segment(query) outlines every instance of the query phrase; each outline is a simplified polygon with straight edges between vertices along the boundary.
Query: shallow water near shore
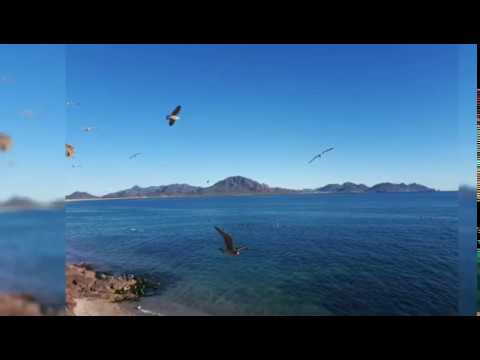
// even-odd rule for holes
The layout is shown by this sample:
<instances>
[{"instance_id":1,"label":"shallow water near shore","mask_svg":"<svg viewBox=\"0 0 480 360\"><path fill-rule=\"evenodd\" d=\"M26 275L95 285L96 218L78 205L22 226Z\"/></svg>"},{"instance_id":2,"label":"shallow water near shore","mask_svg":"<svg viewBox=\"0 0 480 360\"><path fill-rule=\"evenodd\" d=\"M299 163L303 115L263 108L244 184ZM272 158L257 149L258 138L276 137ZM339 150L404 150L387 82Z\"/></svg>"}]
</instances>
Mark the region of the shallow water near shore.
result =
<instances>
[{"instance_id":1,"label":"shallow water near shore","mask_svg":"<svg viewBox=\"0 0 480 360\"><path fill-rule=\"evenodd\" d=\"M99 270L118 274L126 272L144 276L158 285L153 294L139 301L142 308L159 313L164 312L221 315L455 315L458 310L458 201L456 192L431 193L341 194L149 199L71 202L66 205L67 262L86 261ZM238 245L245 245L250 248L237 257L226 256L219 251L224 242L212 226L219 226L234 236Z\"/></svg>"}]
</instances>

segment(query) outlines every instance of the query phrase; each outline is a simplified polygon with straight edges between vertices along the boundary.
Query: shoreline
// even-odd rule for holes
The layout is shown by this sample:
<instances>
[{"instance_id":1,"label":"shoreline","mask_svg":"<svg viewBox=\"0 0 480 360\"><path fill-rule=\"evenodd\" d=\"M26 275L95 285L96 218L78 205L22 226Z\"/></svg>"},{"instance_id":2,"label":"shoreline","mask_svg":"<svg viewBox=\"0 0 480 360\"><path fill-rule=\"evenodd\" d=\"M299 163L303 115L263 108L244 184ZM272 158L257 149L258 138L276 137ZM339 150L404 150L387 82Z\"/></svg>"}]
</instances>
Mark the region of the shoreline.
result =
<instances>
[{"instance_id":1,"label":"shoreline","mask_svg":"<svg viewBox=\"0 0 480 360\"><path fill-rule=\"evenodd\" d=\"M103 197L87 199L65 199L65 202L99 201L118 200L164 199L177 198L201 198L224 197L237 197L260 196L274 196L297 195L301 196L304 195L346 195L381 194L396 194L403 193L401 194L410 193L408 194L432 193L459 192L457 190L439 190L432 192L303 192L281 193L269 193L235 194L188 195L179 195L157 196L128 197L102 198Z\"/></svg>"},{"instance_id":2,"label":"shoreline","mask_svg":"<svg viewBox=\"0 0 480 360\"><path fill-rule=\"evenodd\" d=\"M82 263L80 264L68 264L66 268L66 282L67 314L73 316L208 316L208 314L193 310L179 304L158 301L150 304L155 308L155 312L149 309L148 299L156 298L161 299L161 295L145 296L146 281L132 274L128 275L118 276L96 271L89 265Z\"/></svg>"}]
</instances>

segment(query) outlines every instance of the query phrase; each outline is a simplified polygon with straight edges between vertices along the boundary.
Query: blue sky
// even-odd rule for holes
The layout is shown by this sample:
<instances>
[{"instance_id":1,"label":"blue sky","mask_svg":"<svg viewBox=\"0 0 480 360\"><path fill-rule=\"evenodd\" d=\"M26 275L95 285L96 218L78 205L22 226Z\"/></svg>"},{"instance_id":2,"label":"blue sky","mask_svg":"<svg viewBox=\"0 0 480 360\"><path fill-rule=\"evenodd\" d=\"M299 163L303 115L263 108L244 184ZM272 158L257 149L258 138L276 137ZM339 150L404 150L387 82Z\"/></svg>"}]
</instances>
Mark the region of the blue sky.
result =
<instances>
[{"instance_id":1,"label":"blue sky","mask_svg":"<svg viewBox=\"0 0 480 360\"><path fill-rule=\"evenodd\" d=\"M0 201L15 195L28 196L37 200L46 201L62 198L67 190L63 168L65 164L64 147L66 128L65 93L66 89L65 68L65 45L0 45L0 131L10 135L14 143L10 153L0 153Z\"/></svg>"},{"instance_id":2,"label":"blue sky","mask_svg":"<svg viewBox=\"0 0 480 360\"><path fill-rule=\"evenodd\" d=\"M78 190L101 194L137 185L143 186L180 183L205 186L207 180L214 182L232 175L242 175L271 185L294 188L317 187L330 183L350 181L372 185L379 182L416 182L444 190L456 189L462 180L474 182L475 156L474 152L476 60L474 46L444 45L81 45L68 45L62 58L62 47L0 47L0 72L14 75L18 79L15 85L0 85L0 97L9 100L0 104L1 123L0 130L16 134L18 145L8 156L15 156L16 160L29 159L31 167L20 169L20 165L14 168L21 180L9 181L8 189L30 188L37 196L52 197ZM183 105L182 117L173 128L168 126L164 116L177 105ZM21 110L46 111L42 118L27 120L17 115ZM20 148L20 141L34 141L46 140L33 153ZM75 160L64 159L65 134L67 142L77 147ZM313 155L329 147L336 148L314 164L307 164ZM65 98L79 102L80 106L65 110ZM136 151L144 153L133 161L127 158ZM90 134L82 131L86 126L97 127ZM4 154L0 158L3 167L6 162ZM57 140L62 144L55 154ZM48 154L48 172L44 162ZM80 164L81 168L72 168L71 164Z\"/></svg>"}]
</instances>

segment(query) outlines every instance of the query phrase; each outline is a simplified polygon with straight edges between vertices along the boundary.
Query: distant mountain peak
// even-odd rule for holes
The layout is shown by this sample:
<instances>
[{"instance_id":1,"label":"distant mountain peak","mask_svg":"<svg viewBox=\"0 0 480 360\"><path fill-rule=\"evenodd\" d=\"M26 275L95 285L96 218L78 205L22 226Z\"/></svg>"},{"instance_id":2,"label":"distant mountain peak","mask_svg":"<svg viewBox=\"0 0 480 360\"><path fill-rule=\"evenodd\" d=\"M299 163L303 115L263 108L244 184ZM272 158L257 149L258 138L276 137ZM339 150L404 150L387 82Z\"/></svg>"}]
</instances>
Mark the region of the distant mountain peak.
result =
<instances>
[{"instance_id":1,"label":"distant mountain peak","mask_svg":"<svg viewBox=\"0 0 480 360\"><path fill-rule=\"evenodd\" d=\"M94 199L99 198L86 192L84 192L77 191L65 197L67 200L80 199Z\"/></svg>"}]
</instances>

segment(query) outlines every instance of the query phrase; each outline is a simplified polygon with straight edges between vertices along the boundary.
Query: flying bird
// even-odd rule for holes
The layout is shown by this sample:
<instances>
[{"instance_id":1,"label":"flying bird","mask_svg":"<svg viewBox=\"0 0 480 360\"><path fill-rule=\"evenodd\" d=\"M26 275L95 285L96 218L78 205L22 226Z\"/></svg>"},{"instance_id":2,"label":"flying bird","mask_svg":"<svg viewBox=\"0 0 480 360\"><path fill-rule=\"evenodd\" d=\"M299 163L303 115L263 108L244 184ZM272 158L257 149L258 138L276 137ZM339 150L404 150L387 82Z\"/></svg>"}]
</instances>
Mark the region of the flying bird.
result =
<instances>
[{"instance_id":1,"label":"flying bird","mask_svg":"<svg viewBox=\"0 0 480 360\"><path fill-rule=\"evenodd\" d=\"M75 149L72 145L68 144L65 145L66 149L66 156L67 158L71 158L73 157L75 153Z\"/></svg>"},{"instance_id":2,"label":"flying bird","mask_svg":"<svg viewBox=\"0 0 480 360\"><path fill-rule=\"evenodd\" d=\"M90 132L94 129L96 128L94 127L87 127L83 129L83 131L88 132Z\"/></svg>"},{"instance_id":3,"label":"flying bird","mask_svg":"<svg viewBox=\"0 0 480 360\"><path fill-rule=\"evenodd\" d=\"M179 104L172 112L169 116L168 114L166 118L169 122L169 126L173 126L178 119L179 121L180 117L178 114L179 114L181 110L181 106Z\"/></svg>"},{"instance_id":4,"label":"flying bird","mask_svg":"<svg viewBox=\"0 0 480 360\"><path fill-rule=\"evenodd\" d=\"M80 104L79 102L71 101L66 101L66 105L67 107L74 106L79 106Z\"/></svg>"},{"instance_id":5,"label":"flying bird","mask_svg":"<svg viewBox=\"0 0 480 360\"><path fill-rule=\"evenodd\" d=\"M311 163L316 159L321 157L324 153L328 152L334 149L333 147L328 149L327 149L323 151L319 154L315 155L308 163L310 164Z\"/></svg>"},{"instance_id":6,"label":"flying bird","mask_svg":"<svg viewBox=\"0 0 480 360\"><path fill-rule=\"evenodd\" d=\"M225 245L225 249L221 248L219 249L223 252L229 254L227 255L236 256L240 255L240 250L247 249L247 247L246 246L242 246L238 248L235 247L233 239L229 234L225 232L221 229L216 226L214 227L216 231L223 237Z\"/></svg>"},{"instance_id":7,"label":"flying bird","mask_svg":"<svg viewBox=\"0 0 480 360\"><path fill-rule=\"evenodd\" d=\"M6 152L7 150L8 152L12 145L12 143L13 143L11 138L9 135L2 133L0 133L0 151Z\"/></svg>"},{"instance_id":8,"label":"flying bird","mask_svg":"<svg viewBox=\"0 0 480 360\"><path fill-rule=\"evenodd\" d=\"M142 154L143 153L136 153L132 155L128 158L131 159L136 158L138 156Z\"/></svg>"}]
</instances>

